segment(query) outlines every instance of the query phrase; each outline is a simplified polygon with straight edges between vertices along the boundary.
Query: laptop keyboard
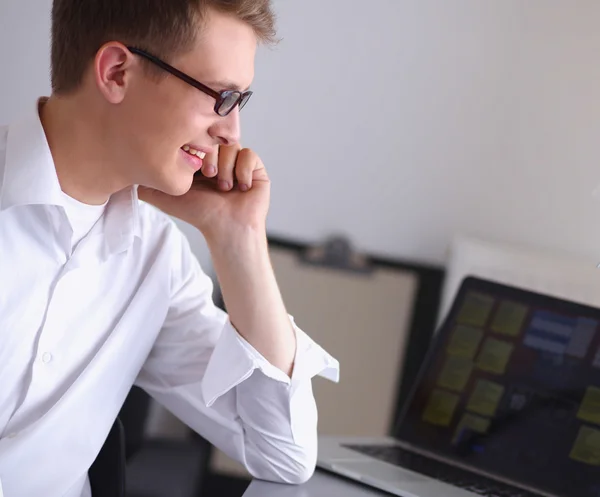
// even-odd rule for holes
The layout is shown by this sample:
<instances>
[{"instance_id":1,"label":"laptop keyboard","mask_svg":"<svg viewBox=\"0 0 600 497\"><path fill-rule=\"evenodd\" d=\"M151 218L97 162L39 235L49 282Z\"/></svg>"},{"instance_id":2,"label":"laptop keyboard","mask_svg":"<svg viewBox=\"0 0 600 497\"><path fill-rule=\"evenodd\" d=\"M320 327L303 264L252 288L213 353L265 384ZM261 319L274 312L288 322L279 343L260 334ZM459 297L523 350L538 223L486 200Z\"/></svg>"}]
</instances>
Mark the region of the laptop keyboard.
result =
<instances>
[{"instance_id":1,"label":"laptop keyboard","mask_svg":"<svg viewBox=\"0 0 600 497\"><path fill-rule=\"evenodd\" d=\"M490 497L539 497L539 495L514 487L496 481L433 459L425 457L397 446L344 445L345 447L375 458L433 478L483 496Z\"/></svg>"}]
</instances>

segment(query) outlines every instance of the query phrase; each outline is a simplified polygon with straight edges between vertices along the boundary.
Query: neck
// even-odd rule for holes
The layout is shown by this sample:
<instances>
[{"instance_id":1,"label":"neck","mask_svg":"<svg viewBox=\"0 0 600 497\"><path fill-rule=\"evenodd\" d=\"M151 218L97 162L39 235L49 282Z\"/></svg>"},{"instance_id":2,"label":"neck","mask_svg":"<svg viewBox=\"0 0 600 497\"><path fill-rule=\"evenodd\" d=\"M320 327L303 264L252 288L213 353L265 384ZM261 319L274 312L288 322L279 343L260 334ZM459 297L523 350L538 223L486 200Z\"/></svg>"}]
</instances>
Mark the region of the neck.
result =
<instances>
[{"instance_id":1,"label":"neck","mask_svg":"<svg viewBox=\"0 0 600 497\"><path fill-rule=\"evenodd\" d=\"M93 110L93 103L81 101L77 96L65 98L52 95L46 102L41 104L39 109L40 117L52 155L61 189L67 195L81 202L92 205L103 205L112 194L129 186L125 178L118 173L117 161L110 155L113 148L106 143L107 133L103 131L101 115Z\"/></svg>"}]
</instances>

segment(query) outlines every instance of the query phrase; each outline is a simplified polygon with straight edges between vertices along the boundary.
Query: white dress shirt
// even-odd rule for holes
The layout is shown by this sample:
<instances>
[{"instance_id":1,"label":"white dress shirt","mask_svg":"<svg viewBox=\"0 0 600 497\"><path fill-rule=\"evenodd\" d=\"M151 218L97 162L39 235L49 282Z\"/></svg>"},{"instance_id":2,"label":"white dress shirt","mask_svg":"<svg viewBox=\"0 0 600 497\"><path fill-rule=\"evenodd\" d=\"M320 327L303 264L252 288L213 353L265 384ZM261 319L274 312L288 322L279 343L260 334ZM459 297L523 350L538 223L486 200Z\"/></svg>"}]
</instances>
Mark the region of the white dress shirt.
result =
<instances>
[{"instance_id":1,"label":"white dress shirt","mask_svg":"<svg viewBox=\"0 0 600 497\"><path fill-rule=\"evenodd\" d=\"M338 382L339 364L294 324L298 347L292 379L269 363L235 331L228 318L212 301L212 283L192 254L187 240L170 218L137 198L137 190L131 187L112 196L106 206L77 216L78 209L66 199L60 188L50 151L36 107L20 122L0 129L0 479L5 497L79 497L90 493L87 474L133 384L139 385L193 429L230 456L243 463L254 477L290 483L303 482L313 473L317 448L317 412L310 379L317 374Z\"/></svg>"},{"instance_id":2,"label":"white dress shirt","mask_svg":"<svg viewBox=\"0 0 600 497\"><path fill-rule=\"evenodd\" d=\"M108 202L102 205L90 205L82 203L75 199L63 193L63 201L62 205L64 209L66 217L69 221L73 232L71 240L72 251L76 248L78 243L89 233L94 226L101 218Z\"/></svg>"}]
</instances>

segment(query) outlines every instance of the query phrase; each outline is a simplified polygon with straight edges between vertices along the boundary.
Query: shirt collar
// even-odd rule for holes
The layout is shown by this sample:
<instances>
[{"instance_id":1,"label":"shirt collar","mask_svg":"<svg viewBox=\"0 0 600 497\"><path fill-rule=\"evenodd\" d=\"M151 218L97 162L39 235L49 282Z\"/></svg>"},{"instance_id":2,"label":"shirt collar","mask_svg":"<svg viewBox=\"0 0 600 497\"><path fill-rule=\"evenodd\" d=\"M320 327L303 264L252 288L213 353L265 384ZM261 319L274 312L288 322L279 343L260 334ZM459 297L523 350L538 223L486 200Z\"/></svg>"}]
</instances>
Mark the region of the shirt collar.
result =
<instances>
[{"instance_id":1,"label":"shirt collar","mask_svg":"<svg viewBox=\"0 0 600 497\"><path fill-rule=\"evenodd\" d=\"M137 186L133 186L120 191L112 195L107 205L104 217L104 229L106 248L112 254L121 252L127 250L133 243L135 237L141 238L139 203L137 191Z\"/></svg>"},{"instance_id":2,"label":"shirt collar","mask_svg":"<svg viewBox=\"0 0 600 497\"><path fill-rule=\"evenodd\" d=\"M9 126L6 147L4 179L0 187L0 212L11 207L30 205L63 205L63 195L50 149L39 115L39 106L45 99L39 99L34 109L19 121ZM112 195L107 205L103 222L106 248L111 253L116 253L127 249L133 242L134 237L140 237L139 204L136 186L125 189Z\"/></svg>"},{"instance_id":3,"label":"shirt collar","mask_svg":"<svg viewBox=\"0 0 600 497\"><path fill-rule=\"evenodd\" d=\"M9 126L6 145L5 165L3 185L0 194L0 211L16 206L29 205L62 205L62 194L49 146L38 114L36 105L35 112L30 112L21 120Z\"/></svg>"}]
</instances>

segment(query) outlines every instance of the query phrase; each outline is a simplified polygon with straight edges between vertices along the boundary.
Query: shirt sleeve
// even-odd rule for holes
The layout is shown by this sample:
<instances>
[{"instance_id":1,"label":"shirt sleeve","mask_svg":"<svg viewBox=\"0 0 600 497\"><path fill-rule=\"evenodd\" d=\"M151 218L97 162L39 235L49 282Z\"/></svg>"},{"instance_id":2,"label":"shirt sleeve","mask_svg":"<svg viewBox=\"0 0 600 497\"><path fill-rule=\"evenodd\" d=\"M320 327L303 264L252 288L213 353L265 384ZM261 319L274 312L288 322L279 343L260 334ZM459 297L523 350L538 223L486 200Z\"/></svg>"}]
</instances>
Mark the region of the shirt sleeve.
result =
<instances>
[{"instance_id":1,"label":"shirt sleeve","mask_svg":"<svg viewBox=\"0 0 600 497\"><path fill-rule=\"evenodd\" d=\"M314 473L317 453L317 408L312 390L312 377L321 375L335 382L339 381L339 363L303 332L290 317L298 341L292 378L271 364L236 331L226 314L213 303L213 282L202 270L185 237L178 230L172 283L172 301L163 327L137 379L136 383L190 427L229 456L242 463L254 478L287 483L302 483Z\"/></svg>"}]
</instances>

